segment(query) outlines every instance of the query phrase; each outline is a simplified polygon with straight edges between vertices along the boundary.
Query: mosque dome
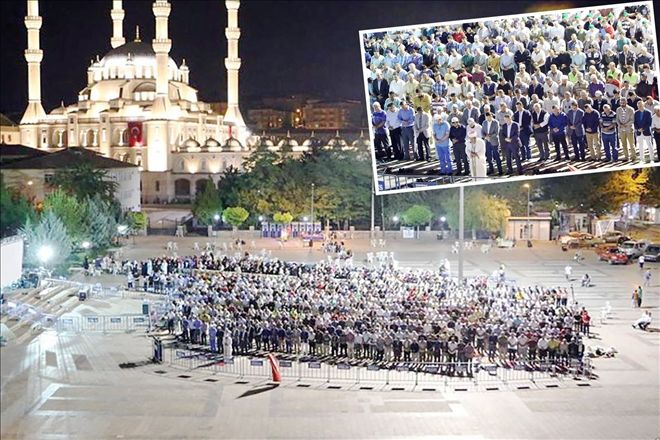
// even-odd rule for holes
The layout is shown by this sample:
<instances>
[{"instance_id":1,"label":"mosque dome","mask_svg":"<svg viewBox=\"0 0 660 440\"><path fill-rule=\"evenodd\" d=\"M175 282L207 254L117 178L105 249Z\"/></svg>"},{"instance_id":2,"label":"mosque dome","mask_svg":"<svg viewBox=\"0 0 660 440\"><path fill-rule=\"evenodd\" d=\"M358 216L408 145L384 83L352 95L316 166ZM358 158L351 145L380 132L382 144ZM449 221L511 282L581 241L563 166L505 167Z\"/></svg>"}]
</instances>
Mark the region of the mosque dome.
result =
<instances>
[{"instance_id":1,"label":"mosque dome","mask_svg":"<svg viewBox=\"0 0 660 440\"><path fill-rule=\"evenodd\" d=\"M281 151L288 152L293 151L294 147L298 147L298 142L290 136L290 132L287 132L287 136L278 142L278 146Z\"/></svg>"},{"instance_id":2,"label":"mosque dome","mask_svg":"<svg viewBox=\"0 0 660 440\"><path fill-rule=\"evenodd\" d=\"M328 141L327 148L332 149L343 149L348 146L347 142L339 135L339 131L337 131L336 136L332 138Z\"/></svg>"},{"instance_id":3,"label":"mosque dome","mask_svg":"<svg viewBox=\"0 0 660 440\"><path fill-rule=\"evenodd\" d=\"M240 141L232 137L230 137L227 141L223 147L223 151L228 152L238 152L243 150L243 146Z\"/></svg>"},{"instance_id":4,"label":"mosque dome","mask_svg":"<svg viewBox=\"0 0 660 440\"><path fill-rule=\"evenodd\" d=\"M359 150L369 150L371 145L370 140L364 137L364 134L361 130L360 136L359 138L355 140L352 144L353 147Z\"/></svg>"},{"instance_id":5,"label":"mosque dome","mask_svg":"<svg viewBox=\"0 0 660 440\"><path fill-rule=\"evenodd\" d=\"M205 147L210 149L212 148L216 148L220 147L220 143L215 139L211 137L205 141Z\"/></svg>"},{"instance_id":6,"label":"mosque dome","mask_svg":"<svg viewBox=\"0 0 660 440\"><path fill-rule=\"evenodd\" d=\"M138 66L156 68L157 63L155 53L151 44L140 41L132 41L117 47L109 51L99 62L99 66L104 68L119 67L123 67L127 65L129 61ZM168 67L175 70L177 69L177 65L173 59L168 57Z\"/></svg>"},{"instance_id":7,"label":"mosque dome","mask_svg":"<svg viewBox=\"0 0 660 440\"><path fill-rule=\"evenodd\" d=\"M309 149L319 148L321 147L323 142L318 138L315 135L313 131L312 132L310 138L306 139L303 143L302 145L311 148Z\"/></svg>"},{"instance_id":8,"label":"mosque dome","mask_svg":"<svg viewBox=\"0 0 660 440\"><path fill-rule=\"evenodd\" d=\"M183 144L183 148L182 149L189 152L199 151L200 149L200 144L196 140L192 138L188 138Z\"/></svg>"}]
</instances>

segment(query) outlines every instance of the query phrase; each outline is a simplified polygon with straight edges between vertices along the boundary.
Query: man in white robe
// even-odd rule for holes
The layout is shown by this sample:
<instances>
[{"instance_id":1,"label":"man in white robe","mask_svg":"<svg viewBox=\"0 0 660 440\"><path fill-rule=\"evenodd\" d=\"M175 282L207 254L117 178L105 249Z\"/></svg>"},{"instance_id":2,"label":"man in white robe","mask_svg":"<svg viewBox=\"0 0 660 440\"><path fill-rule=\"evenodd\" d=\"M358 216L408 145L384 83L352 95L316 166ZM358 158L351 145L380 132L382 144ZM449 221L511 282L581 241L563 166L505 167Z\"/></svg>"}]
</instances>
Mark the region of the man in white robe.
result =
<instances>
[{"instance_id":1,"label":"man in white robe","mask_svg":"<svg viewBox=\"0 0 660 440\"><path fill-rule=\"evenodd\" d=\"M470 162L470 173L474 180L479 180L486 177L487 164L486 161L486 148L484 140L477 136L476 131L472 131L467 134L468 136L466 148L468 157Z\"/></svg>"}]
</instances>

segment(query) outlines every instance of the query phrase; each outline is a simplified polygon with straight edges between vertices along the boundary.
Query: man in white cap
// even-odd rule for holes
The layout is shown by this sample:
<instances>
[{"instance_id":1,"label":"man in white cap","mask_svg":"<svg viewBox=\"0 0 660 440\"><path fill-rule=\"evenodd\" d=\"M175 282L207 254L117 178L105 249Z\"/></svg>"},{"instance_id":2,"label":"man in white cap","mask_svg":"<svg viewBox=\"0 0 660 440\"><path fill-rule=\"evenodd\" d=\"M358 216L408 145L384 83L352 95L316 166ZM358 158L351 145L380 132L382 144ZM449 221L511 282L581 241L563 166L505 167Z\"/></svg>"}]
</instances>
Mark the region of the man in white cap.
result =
<instances>
[{"instance_id":1,"label":"man in white cap","mask_svg":"<svg viewBox=\"0 0 660 440\"><path fill-rule=\"evenodd\" d=\"M486 171L487 167L486 162L486 150L485 141L477 136L477 131L470 131L467 136L468 140L466 146L467 153L470 165L470 174L474 180L479 180L486 177Z\"/></svg>"}]
</instances>

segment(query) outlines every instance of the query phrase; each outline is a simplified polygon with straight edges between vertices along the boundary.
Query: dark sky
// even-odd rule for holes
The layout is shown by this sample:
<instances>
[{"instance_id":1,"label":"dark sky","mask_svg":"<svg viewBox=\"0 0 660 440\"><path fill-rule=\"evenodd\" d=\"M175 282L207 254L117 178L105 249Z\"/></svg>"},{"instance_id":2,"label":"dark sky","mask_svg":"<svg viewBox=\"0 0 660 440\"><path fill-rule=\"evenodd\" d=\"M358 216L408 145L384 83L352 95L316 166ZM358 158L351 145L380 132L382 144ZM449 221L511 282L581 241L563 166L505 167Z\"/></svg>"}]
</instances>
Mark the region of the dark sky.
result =
<instances>
[{"instance_id":1,"label":"dark sky","mask_svg":"<svg viewBox=\"0 0 660 440\"><path fill-rule=\"evenodd\" d=\"M525 12L531 2L509 1L314 1L248 1L241 2L239 21L242 33L238 50L243 61L240 73L241 99L304 93L330 98L363 99L363 92L358 30ZM45 55L42 64L42 100L47 113L63 100L68 104L76 101L78 92L86 85L86 71L90 59L98 55L102 56L110 49L111 25L111 0L59 1L40 1L40 14L43 18L41 45ZM224 67L226 14L224 0L182 1L173 0L168 32L174 44L169 55L179 64L184 56L191 70L190 82L199 89L201 99L209 101L225 100L226 94L226 76ZM26 32L23 21L26 10L26 1L7 0L0 2L0 111L16 118L25 110L27 97L26 64L23 54L26 44ZM139 23L143 42L152 40L154 32L154 20L150 1L130 0L125 2L124 37L133 41L135 25ZM602 1L574 1L576 5L602 4Z\"/></svg>"}]
</instances>

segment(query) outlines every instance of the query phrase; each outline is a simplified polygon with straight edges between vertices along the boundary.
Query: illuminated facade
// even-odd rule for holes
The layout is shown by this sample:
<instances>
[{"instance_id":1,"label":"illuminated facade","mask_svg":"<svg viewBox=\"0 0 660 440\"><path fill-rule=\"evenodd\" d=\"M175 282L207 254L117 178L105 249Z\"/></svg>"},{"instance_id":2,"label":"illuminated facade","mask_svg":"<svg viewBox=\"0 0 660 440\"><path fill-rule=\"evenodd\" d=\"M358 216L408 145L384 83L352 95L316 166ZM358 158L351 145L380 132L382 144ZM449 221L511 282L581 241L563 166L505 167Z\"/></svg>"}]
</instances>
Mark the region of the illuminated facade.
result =
<instances>
[{"instance_id":1,"label":"illuminated facade","mask_svg":"<svg viewBox=\"0 0 660 440\"><path fill-rule=\"evenodd\" d=\"M195 190L184 195L181 184L177 195L176 182L182 178L193 181L200 177L218 179L217 174L230 166L240 168L244 158L259 139L250 136L239 108L238 74L241 62L238 53L239 30L238 25L239 0L225 1L228 18L226 33L229 54L226 59L228 104L225 113L216 112L210 104L198 100L198 91L189 84L190 70L183 59L179 65L168 55L173 43L168 34L168 21L172 6L165 0L155 0L152 6L156 24L155 38L149 43L142 41L137 28L134 41L126 42L123 33L123 21L125 14L121 0L113 0L110 13L113 31L109 42L112 49L103 56L91 61L87 73L87 84L78 94L77 103L62 105L46 114L41 103L41 62L44 54L40 47L40 31L42 23L38 0L27 0L27 14L25 21L29 43L24 55L28 65L28 105L20 124L20 144L49 151L78 146L90 149L108 157L136 164L142 171L142 199L146 202L191 198Z\"/></svg>"}]
</instances>

